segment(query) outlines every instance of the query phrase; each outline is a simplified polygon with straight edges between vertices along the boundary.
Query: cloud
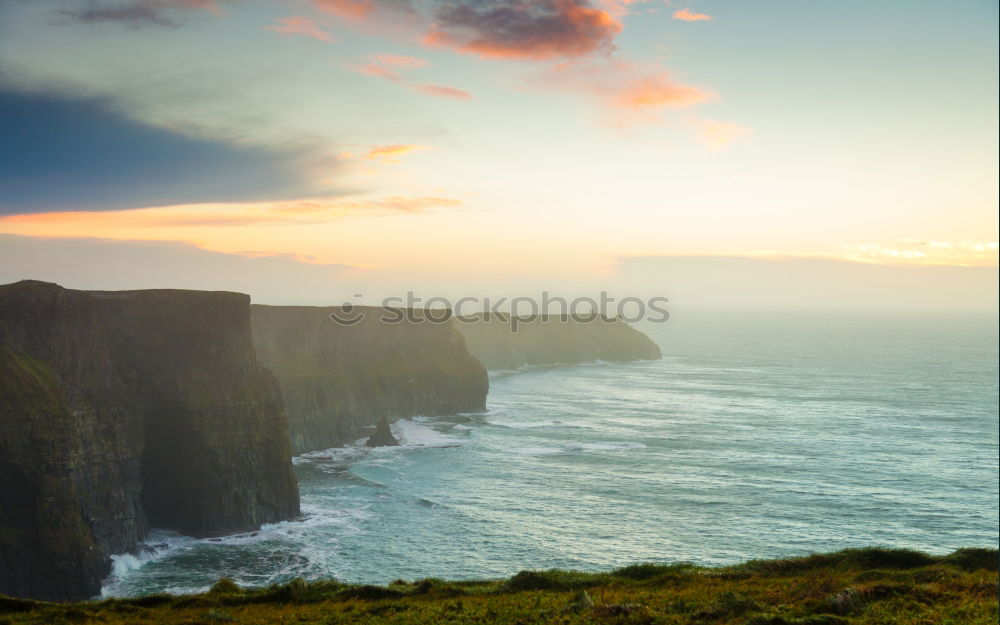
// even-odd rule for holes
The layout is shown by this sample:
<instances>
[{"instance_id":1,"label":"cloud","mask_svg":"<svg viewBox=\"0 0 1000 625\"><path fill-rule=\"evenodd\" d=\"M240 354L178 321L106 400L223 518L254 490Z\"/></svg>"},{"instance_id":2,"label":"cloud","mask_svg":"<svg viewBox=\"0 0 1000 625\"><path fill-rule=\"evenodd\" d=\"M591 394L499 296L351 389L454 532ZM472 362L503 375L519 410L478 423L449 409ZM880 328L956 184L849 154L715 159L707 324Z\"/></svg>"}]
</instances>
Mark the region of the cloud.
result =
<instances>
[{"instance_id":1,"label":"cloud","mask_svg":"<svg viewBox=\"0 0 1000 625\"><path fill-rule=\"evenodd\" d=\"M751 129L736 123L708 120L695 120L695 124L699 138L712 150L720 150L726 148L733 142L752 133Z\"/></svg>"},{"instance_id":2,"label":"cloud","mask_svg":"<svg viewBox=\"0 0 1000 625\"><path fill-rule=\"evenodd\" d=\"M166 238L165 233L170 232L169 239L201 239L205 234L205 228L228 228L236 226L311 225L322 224L353 217L382 217L428 213L435 209L459 207L462 200L438 196L387 196L372 198L338 197L318 197L270 202L214 203L169 206L132 210L90 212L78 211L0 216L0 232L32 236L79 236L92 235L125 239L148 239L151 233L157 238Z\"/></svg>"},{"instance_id":3,"label":"cloud","mask_svg":"<svg viewBox=\"0 0 1000 625\"><path fill-rule=\"evenodd\" d=\"M487 58L500 58L534 60L581 57L596 52L607 52L613 49L613 39L622 31L623 25L607 11L592 7L587 0L463 0L443 3L434 13L431 28L423 40L427 45L445 47Z\"/></svg>"},{"instance_id":4,"label":"cloud","mask_svg":"<svg viewBox=\"0 0 1000 625\"><path fill-rule=\"evenodd\" d=\"M403 76L397 72L387 68L375 62L370 62L364 65L348 66L350 70L360 74L383 78L392 82L403 82Z\"/></svg>"},{"instance_id":5,"label":"cloud","mask_svg":"<svg viewBox=\"0 0 1000 625\"><path fill-rule=\"evenodd\" d=\"M373 13L375 9L375 4L374 0L313 0L314 5L318 10L329 13L354 21L360 21L368 19Z\"/></svg>"},{"instance_id":6,"label":"cloud","mask_svg":"<svg viewBox=\"0 0 1000 625\"><path fill-rule=\"evenodd\" d=\"M859 262L905 264L979 266L998 266L998 242L970 240L949 241L903 239L890 247L877 244L845 244L844 248L846 257Z\"/></svg>"},{"instance_id":7,"label":"cloud","mask_svg":"<svg viewBox=\"0 0 1000 625\"><path fill-rule=\"evenodd\" d=\"M663 110L688 108L714 99L714 94L702 88L685 84L674 79L669 72L655 66L612 59L594 60L568 62L554 66L532 81L537 86L547 89L561 89L591 93L599 97L605 108L612 112L617 123L630 123L655 119Z\"/></svg>"},{"instance_id":8,"label":"cloud","mask_svg":"<svg viewBox=\"0 0 1000 625\"><path fill-rule=\"evenodd\" d=\"M430 149L429 145L397 144L395 145L389 145L377 146L366 153L365 158L372 160L378 160L391 163L399 162L397 158L415 151Z\"/></svg>"},{"instance_id":9,"label":"cloud","mask_svg":"<svg viewBox=\"0 0 1000 625\"><path fill-rule=\"evenodd\" d=\"M312 4L318 11L335 16L365 30L372 30L385 34L393 31L402 26L413 29L415 23L422 20L409 0L312 0Z\"/></svg>"},{"instance_id":10,"label":"cloud","mask_svg":"<svg viewBox=\"0 0 1000 625\"><path fill-rule=\"evenodd\" d=\"M120 24L132 29L147 27L176 27L181 24L176 14L183 11L206 11L219 16L222 10L214 0L125 0L116 2L110 1L89 1L84 6L71 9L62 9L56 12L63 18L74 22L90 24Z\"/></svg>"},{"instance_id":11,"label":"cloud","mask_svg":"<svg viewBox=\"0 0 1000 625\"><path fill-rule=\"evenodd\" d=\"M372 55L370 61L363 65L347 66L350 70L361 74L383 78L392 82L408 85L413 90L436 97L463 100L473 99L473 95L467 91L452 86L429 84L412 84L398 70L405 70L418 69L426 66L430 63L424 59L416 57L384 53Z\"/></svg>"},{"instance_id":12,"label":"cloud","mask_svg":"<svg viewBox=\"0 0 1000 625\"><path fill-rule=\"evenodd\" d=\"M422 58L386 53L371 55L368 63L362 65L348 66L350 70L361 74L384 78L393 82L404 82L404 77L396 70L404 70L415 69L427 66L429 62Z\"/></svg>"},{"instance_id":13,"label":"cloud","mask_svg":"<svg viewBox=\"0 0 1000 625\"><path fill-rule=\"evenodd\" d=\"M267 28L278 33L288 35L298 35L313 38L328 43L333 41L333 36L324 31L321 25L316 21L311 18L300 16L292 16L279 19L277 24L269 26Z\"/></svg>"},{"instance_id":14,"label":"cloud","mask_svg":"<svg viewBox=\"0 0 1000 625\"><path fill-rule=\"evenodd\" d=\"M596 0L596 3L612 15L616 17L624 17L636 13L631 8L632 5L645 4L653 0ZM649 9L647 12L654 13L660 9Z\"/></svg>"},{"instance_id":15,"label":"cloud","mask_svg":"<svg viewBox=\"0 0 1000 625\"><path fill-rule=\"evenodd\" d=\"M308 224L325 223L354 216L388 216L400 214L426 214L437 208L452 208L462 205L461 199L431 196L423 197L392 196L377 199L325 198L309 198L278 202L168 207L153 209L131 214L145 227L195 226L220 227L271 224ZM16 221L29 221L33 216L9 218ZM0 219L0 227L9 220Z\"/></svg>"},{"instance_id":16,"label":"cloud","mask_svg":"<svg viewBox=\"0 0 1000 625\"><path fill-rule=\"evenodd\" d=\"M714 19L712 16L701 13L692 13L689 9L686 8L674 11L672 15L673 19L689 22L698 21L710 21Z\"/></svg>"},{"instance_id":17,"label":"cloud","mask_svg":"<svg viewBox=\"0 0 1000 625\"><path fill-rule=\"evenodd\" d=\"M373 60L383 65L405 69L414 69L427 66L430 63L424 59L416 57L386 53L372 55Z\"/></svg>"},{"instance_id":18,"label":"cloud","mask_svg":"<svg viewBox=\"0 0 1000 625\"><path fill-rule=\"evenodd\" d=\"M317 189L304 172L306 163L316 156L307 150L270 149L239 146L140 123L123 114L108 100L49 93L18 91L0 87L0 136L4 137L5 149L0 152L0 214L43 212L66 210L106 210L198 202L276 199L315 194Z\"/></svg>"},{"instance_id":19,"label":"cloud","mask_svg":"<svg viewBox=\"0 0 1000 625\"><path fill-rule=\"evenodd\" d=\"M414 88L419 91L437 97L463 100L472 99L474 96L470 93L461 89L447 86L428 84L415 85Z\"/></svg>"}]
</instances>

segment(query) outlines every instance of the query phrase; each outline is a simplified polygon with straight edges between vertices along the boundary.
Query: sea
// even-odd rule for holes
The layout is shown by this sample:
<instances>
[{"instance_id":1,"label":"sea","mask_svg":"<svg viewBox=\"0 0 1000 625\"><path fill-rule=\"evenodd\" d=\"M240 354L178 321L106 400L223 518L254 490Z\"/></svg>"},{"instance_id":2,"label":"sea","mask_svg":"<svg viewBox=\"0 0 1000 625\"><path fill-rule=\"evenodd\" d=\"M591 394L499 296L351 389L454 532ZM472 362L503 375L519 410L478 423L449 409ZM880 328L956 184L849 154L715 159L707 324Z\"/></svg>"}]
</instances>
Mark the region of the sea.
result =
<instances>
[{"instance_id":1,"label":"sea","mask_svg":"<svg viewBox=\"0 0 1000 625\"><path fill-rule=\"evenodd\" d=\"M398 579L485 579L505 577L526 569L568 568L598 572L639 562L723 565L751 559L788 557L865 546L903 547L941 555L962 547L998 547L998 322L996 314L733 311L685 311L664 323L637 326L660 345L665 356L660 361L541 366L491 373L487 411L441 418L419 417L392 425L400 447L366 449L361 443L295 457L294 464L301 490L302 517L244 534L203 540L154 529L139 554L116 555L102 596L202 592L223 576L243 585L261 586L300 578L383 584Z\"/></svg>"}]
</instances>

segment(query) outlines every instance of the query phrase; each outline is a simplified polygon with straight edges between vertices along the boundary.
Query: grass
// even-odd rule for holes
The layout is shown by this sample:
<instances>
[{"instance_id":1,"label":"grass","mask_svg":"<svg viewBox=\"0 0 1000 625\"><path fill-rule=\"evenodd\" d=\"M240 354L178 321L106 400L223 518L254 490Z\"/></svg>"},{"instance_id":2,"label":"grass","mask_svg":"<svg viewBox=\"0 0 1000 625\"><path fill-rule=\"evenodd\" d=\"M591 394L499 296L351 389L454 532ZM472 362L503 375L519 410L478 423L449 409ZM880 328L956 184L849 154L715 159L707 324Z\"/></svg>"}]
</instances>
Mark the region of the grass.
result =
<instances>
[{"instance_id":1,"label":"grass","mask_svg":"<svg viewBox=\"0 0 1000 625\"><path fill-rule=\"evenodd\" d=\"M223 623L254 625L290 624L303 625L394 624L405 625L472 624L491 625L572 624L645 625L667 624L814 625L884 624L905 625L995 625L998 621L998 552L994 549L963 549L946 556L930 556L916 551L869 548L790 559L749 562L730 567L708 568L685 564L670 565L638 564L605 573L585 573L560 570L524 571L506 580L451 582L431 578L414 582L398 580L386 586L349 585L331 581L306 582L298 578L284 585L243 589L229 580L220 580L207 594L179 596L155 595L136 598L57 604L0 597L0 625L61 625L82 623L208 625Z\"/></svg>"}]
</instances>

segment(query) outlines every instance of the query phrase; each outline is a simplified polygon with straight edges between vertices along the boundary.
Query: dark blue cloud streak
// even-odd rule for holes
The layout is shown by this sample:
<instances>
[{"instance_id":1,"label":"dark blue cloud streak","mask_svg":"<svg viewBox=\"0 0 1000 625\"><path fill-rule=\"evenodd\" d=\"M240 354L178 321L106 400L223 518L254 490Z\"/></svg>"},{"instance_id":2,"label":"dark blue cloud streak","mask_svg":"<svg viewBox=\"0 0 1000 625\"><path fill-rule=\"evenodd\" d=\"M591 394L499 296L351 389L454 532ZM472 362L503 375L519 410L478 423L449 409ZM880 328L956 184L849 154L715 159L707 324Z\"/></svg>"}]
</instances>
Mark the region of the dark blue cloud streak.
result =
<instances>
[{"instance_id":1,"label":"dark blue cloud streak","mask_svg":"<svg viewBox=\"0 0 1000 625\"><path fill-rule=\"evenodd\" d=\"M0 215L71 210L111 210L188 203L279 199L310 194L309 185L296 170L304 154L289 151L242 147L145 125L127 117L104 100L0 88Z\"/></svg>"}]
</instances>

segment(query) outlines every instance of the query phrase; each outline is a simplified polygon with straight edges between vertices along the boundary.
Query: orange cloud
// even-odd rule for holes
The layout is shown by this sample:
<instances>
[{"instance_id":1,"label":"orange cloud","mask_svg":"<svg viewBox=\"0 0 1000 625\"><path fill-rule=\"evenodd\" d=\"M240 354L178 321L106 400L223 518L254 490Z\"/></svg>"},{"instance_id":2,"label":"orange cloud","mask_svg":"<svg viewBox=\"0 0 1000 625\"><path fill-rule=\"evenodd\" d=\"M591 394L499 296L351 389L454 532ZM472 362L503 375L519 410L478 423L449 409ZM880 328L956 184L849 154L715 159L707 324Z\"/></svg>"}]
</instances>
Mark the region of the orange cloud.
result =
<instances>
[{"instance_id":1,"label":"orange cloud","mask_svg":"<svg viewBox=\"0 0 1000 625\"><path fill-rule=\"evenodd\" d=\"M752 132L749 128L735 123L707 120L696 120L695 125L698 133L698 137L712 150L722 150L738 139L748 135Z\"/></svg>"},{"instance_id":2,"label":"orange cloud","mask_svg":"<svg viewBox=\"0 0 1000 625\"><path fill-rule=\"evenodd\" d=\"M396 145L390 145L378 146L370 150L364 157L370 160L380 160L384 162L393 163L398 162L398 157L420 150L430 149L429 146L406 144L398 144Z\"/></svg>"},{"instance_id":3,"label":"orange cloud","mask_svg":"<svg viewBox=\"0 0 1000 625\"><path fill-rule=\"evenodd\" d=\"M91 212L64 212L0 216L0 232L36 236L68 237L105 236L114 233L124 238L143 239L148 232L160 237L166 229L189 228L322 223L353 216L386 216L400 214L423 214L438 208L450 208L460 206L462 202L454 198L430 196L391 196L374 199L355 199L340 197L324 197L274 202L244 203L195 204L132 210Z\"/></svg>"},{"instance_id":4,"label":"orange cloud","mask_svg":"<svg viewBox=\"0 0 1000 625\"><path fill-rule=\"evenodd\" d=\"M564 63L551 68L533 82L541 88L553 88L586 92L598 96L604 106L615 113L615 123L628 123L653 117L665 109L677 109L688 108L714 99L714 94L704 89L679 82L663 69L619 60L601 60L597 61Z\"/></svg>"},{"instance_id":5,"label":"orange cloud","mask_svg":"<svg viewBox=\"0 0 1000 625\"><path fill-rule=\"evenodd\" d=\"M417 90L430 95L438 97L463 100L472 99L474 96L470 93L461 89L447 86L428 84L423 84L413 87Z\"/></svg>"},{"instance_id":6,"label":"orange cloud","mask_svg":"<svg viewBox=\"0 0 1000 625\"><path fill-rule=\"evenodd\" d=\"M373 55L374 61L386 66L408 69L413 69L423 67L429 64L427 60L416 57L386 53Z\"/></svg>"},{"instance_id":7,"label":"orange cloud","mask_svg":"<svg viewBox=\"0 0 1000 625\"><path fill-rule=\"evenodd\" d=\"M532 3L464 3L444 4L434 15L435 20L423 41L427 46L452 48L458 51L489 58L540 60L563 57L578 57L599 51L613 50L612 40L622 31L623 25L607 11L590 6L586 0L540 0Z\"/></svg>"},{"instance_id":8,"label":"orange cloud","mask_svg":"<svg viewBox=\"0 0 1000 625\"><path fill-rule=\"evenodd\" d=\"M676 108L685 108L706 102L710 99L710 95L702 89L674 82L666 72L638 78L623 84L619 87L612 87L611 101L616 107L630 109L634 111L643 111L665 107Z\"/></svg>"},{"instance_id":9,"label":"orange cloud","mask_svg":"<svg viewBox=\"0 0 1000 625\"><path fill-rule=\"evenodd\" d=\"M318 10L336 15L343 18L353 21L363 21L370 17L375 8L374 0L313 0L314 5Z\"/></svg>"},{"instance_id":10,"label":"orange cloud","mask_svg":"<svg viewBox=\"0 0 1000 625\"><path fill-rule=\"evenodd\" d=\"M672 15L674 19L688 22L699 21L710 21L714 19L712 16L701 13L692 13L689 9L685 8L675 11Z\"/></svg>"},{"instance_id":11,"label":"orange cloud","mask_svg":"<svg viewBox=\"0 0 1000 625\"><path fill-rule=\"evenodd\" d=\"M291 16L278 20L278 24L268 26L267 28L280 34L305 36L329 43L333 41L333 36L324 31L318 22L310 18L301 16Z\"/></svg>"}]
</instances>

